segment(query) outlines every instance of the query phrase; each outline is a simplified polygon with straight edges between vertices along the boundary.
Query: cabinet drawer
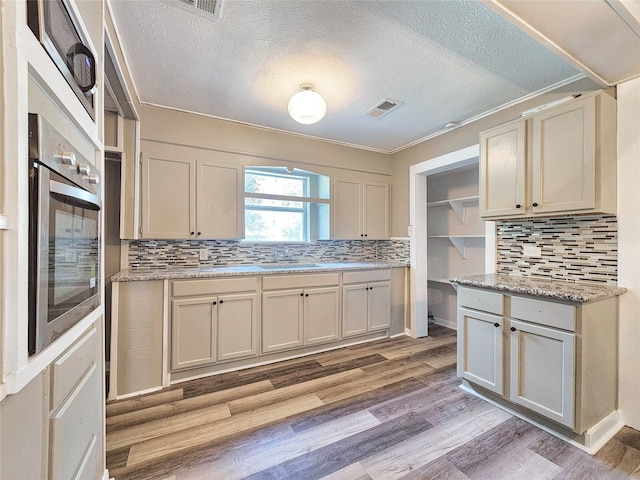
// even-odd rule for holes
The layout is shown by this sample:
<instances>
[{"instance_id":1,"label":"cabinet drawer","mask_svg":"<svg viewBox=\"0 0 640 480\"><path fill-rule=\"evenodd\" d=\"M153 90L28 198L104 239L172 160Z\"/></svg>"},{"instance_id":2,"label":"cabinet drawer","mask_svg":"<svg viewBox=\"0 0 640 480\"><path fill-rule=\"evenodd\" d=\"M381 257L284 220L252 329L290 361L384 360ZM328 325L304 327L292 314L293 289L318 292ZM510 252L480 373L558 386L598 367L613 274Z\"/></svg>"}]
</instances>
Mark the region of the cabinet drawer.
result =
<instances>
[{"instance_id":1,"label":"cabinet drawer","mask_svg":"<svg viewBox=\"0 0 640 480\"><path fill-rule=\"evenodd\" d=\"M347 284L352 283L363 283L377 281L383 281L391 279L391 269L382 269L378 270L367 270L361 271L343 272L343 283Z\"/></svg>"},{"instance_id":2,"label":"cabinet drawer","mask_svg":"<svg viewBox=\"0 0 640 480\"><path fill-rule=\"evenodd\" d=\"M97 364L97 358L100 354L99 345L99 336L96 327L90 327L92 328L51 365L51 393L50 397L51 401L50 408L55 409L61 401L65 398L72 388L89 369L93 365Z\"/></svg>"},{"instance_id":3,"label":"cabinet drawer","mask_svg":"<svg viewBox=\"0 0 640 480\"><path fill-rule=\"evenodd\" d=\"M256 291L258 286L258 281L257 277L251 277L245 278L240 278L209 279L189 280L176 280L172 282L172 297L203 295L214 295L222 293L249 291Z\"/></svg>"},{"instance_id":4,"label":"cabinet drawer","mask_svg":"<svg viewBox=\"0 0 640 480\"><path fill-rule=\"evenodd\" d=\"M554 302L513 296L511 300L511 317L570 331L575 331L576 308L573 306Z\"/></svg>"},{"instance_id":5,"label":"cabinet drawer","mask_svg":"<svg viewBox=\"0 0 640 480\"><path fill-rule=\"evenodd\" d=\"M474 309L501 315L503 314L503 294L492 291L472 288L459 287L457 296L458 298L459 306L463 306Z\"/></svg>"},{"instance_id":6,"label":"cabinet drawer","mask_svg":"<svg viewBox=\"0 0 640 480\"><path fill-rule=\"evenodd\" d=\"M339 281L339 273L334 273L301 275L275 275L263 277L263 290L305 288L323 286L331 286L338 285Z\"/></svg>"}]
</instances>

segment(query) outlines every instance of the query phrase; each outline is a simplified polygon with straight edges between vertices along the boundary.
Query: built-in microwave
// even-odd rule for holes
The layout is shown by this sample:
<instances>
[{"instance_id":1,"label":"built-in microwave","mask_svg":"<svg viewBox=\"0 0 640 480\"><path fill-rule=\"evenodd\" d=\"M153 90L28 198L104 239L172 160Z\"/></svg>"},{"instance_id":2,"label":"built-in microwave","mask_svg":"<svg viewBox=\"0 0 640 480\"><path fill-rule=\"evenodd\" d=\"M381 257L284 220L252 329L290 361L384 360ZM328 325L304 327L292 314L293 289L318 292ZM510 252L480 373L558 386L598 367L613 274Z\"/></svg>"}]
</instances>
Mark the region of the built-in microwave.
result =
<instances>
[{"instance_id":1,"label":"built-in microwave","mask_svg":"<svg viewBox=\"0 0 640 480\"><path fill-rule=\"evenodd\" d=\"M27 0L27 21L30 28L65 78L91 117L95 121L94 96L96 84L96 65L95 56L89 47L88 37L85 32L81 29L80 24L68 0Z\"/></svg>"},{"instance_id":2,"label":"built-in microwave","mask_svg":"<svg viewBox=\"0 0 640 480\"><path fill-rule=\"evenodd\" d=\"M29 114L29 275L29 308L28 349L30 355L40 352L75 324L100 305L100 238L100 210L101 206L98 171L87 159L40 115Z\"/></svg>"}]
</instances>

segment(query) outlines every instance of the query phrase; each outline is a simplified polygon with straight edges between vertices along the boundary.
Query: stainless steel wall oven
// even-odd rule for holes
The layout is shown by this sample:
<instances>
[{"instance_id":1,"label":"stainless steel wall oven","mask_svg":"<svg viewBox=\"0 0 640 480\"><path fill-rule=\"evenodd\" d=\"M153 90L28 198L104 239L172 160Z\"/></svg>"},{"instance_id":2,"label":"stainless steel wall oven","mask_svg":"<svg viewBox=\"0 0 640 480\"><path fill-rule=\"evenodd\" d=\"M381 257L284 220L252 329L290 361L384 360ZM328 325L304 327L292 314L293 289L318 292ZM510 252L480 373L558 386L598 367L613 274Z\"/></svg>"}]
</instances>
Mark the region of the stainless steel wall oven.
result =
<instances>
[{"instance_id":1,"label":"stainless steel wall oven","mask_svg":"<svg viewBox=\"0 0 640 480\"><path fill-rule=\"evenodd\" d=\"M41 115L29 114L29 334L29 355L38 353L98 306L100 302L100 210L101 206L98 171L57 131Z\"/></svg>"}]
</instances>

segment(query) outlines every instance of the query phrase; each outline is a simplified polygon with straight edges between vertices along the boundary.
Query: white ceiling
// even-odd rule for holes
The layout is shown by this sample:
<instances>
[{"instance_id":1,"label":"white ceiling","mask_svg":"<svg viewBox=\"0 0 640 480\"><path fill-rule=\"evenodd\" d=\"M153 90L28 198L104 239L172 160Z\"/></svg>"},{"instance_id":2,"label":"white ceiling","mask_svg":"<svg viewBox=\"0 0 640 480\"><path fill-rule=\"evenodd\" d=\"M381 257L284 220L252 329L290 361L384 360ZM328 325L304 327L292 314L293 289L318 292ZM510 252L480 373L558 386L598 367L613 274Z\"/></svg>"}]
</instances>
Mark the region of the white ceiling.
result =
<instances>
[{"instance_id":1,"label":"white ceiling","mask_svg":"<svg viewBox=\"0 0 640 480\"><path fill-rule=\"evenodd\" d=\"M195 14L170 4L181 0L111 0L112 9L140 101L386 152L393 152L442 130L448 121L463 121L553 86L580 77L581 72L534 40L478 0L369 1L289 0L225 0L219 20ZM312 83L327 102L327 116L315 125L299 125L287 114L287 102L302 83ZM387 97L405 104L379 120L363 117L363 113Z\"/></svg>"}]
</instances>

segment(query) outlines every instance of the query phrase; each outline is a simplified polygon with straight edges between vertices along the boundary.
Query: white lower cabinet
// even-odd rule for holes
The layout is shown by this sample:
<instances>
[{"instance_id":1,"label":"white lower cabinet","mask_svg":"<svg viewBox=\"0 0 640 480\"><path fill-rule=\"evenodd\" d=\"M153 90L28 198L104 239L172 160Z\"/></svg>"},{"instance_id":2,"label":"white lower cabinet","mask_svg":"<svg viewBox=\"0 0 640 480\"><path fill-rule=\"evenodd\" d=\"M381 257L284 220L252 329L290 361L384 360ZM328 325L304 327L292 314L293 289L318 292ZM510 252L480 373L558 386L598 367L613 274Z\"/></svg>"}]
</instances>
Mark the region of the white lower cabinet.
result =
<instances>
[{"instance_id":1,"label":"white lower cabinet","mask_svg":"<svg viewBox=\"0 0 640 480\"><path fill-rule=\"evenodd\" d=\"M318 288L305 290L304 305L304 337L305 345L310 345L331 342L339 339L339 291L338 287L329 287L327 288Z\"/></svg>"},{"instance_id":2,"label":"white lower cabinet","mask_svg":"<svg viewBox=\"0 0 640 480\"><path fill-rule=\"evenodd\" d=\"M496 315L464 308L459 308L458 313L458 375L500 395L503 395L503 317Z\"/></svg>"},{"instance_id":3,"label":"white lower cabinet","mask_svg":"<svg viewBox=\"0 0 640 480\"><path fill-rule=\"evenodd\" d=\"M585 304L578 304L506 294L475 288L460 286L458 293L458 375L471 383L496 394L510 404L517 405L581 434L616 410L617 402L617 297Z\"/></svg>"},{"instance_id":4,"label":"white lower cabinet","mask_svg":"<svg viewBox=\"0 0 640 480\"><path fill-rule=\"evenodd\" d=\"M266 277L263 281L263 289L267 290L262 293L262 352L269 353L339 340L339 279L338 274L320 274L318 275L305 275ZM303 288L287 288L295 285Z\"/></svg>"},{"instance_id":5,"label":"white lower cabinet","mask_svg":"<svg viewBox=\"0 0 640 480\"><path fill-rule=\"evenodd\" d=\"M345 272L343 276L342 333L342 337L360 335L390 328L391 304L391 292L390 269L358 272Z\"/></svg>"},{"instance_id":6,"label":"white lower cabinet","mask_svg":"<svg viewBox=\"0 0 640 480\"><path fill-rule=\"evenodd\" d=\"M101 477L103 473L102 464L102 420L103 410L99 406L103 404L101 369L101 337L97 328L93 327L51 365L51 377L49 431L49 460L48 479L92 479Z\"/></svg>"},{"instance_id":7,"label":"white lower cabinet","mask_svg":"<svg viewBox=\"0 0 640 480\"><path fill-rule=\"evenodd\" d=\"M511 320L510 385L509 400L525 407L570 428L574 428L574 407L576 374L575 363L575 348L576 338L575 334L526 322Z\"/></svg>"},{"instance_id":8,"label":"white lower cabinet","mask_svg":"<svg viewBox=\"0 0 640 480\"><path fill-rule=\"evenodd\" d=\"M258 297L256 289L258 279L189 280L173 282L173 298L171 302L171 370L179 370L203 366L223 361L254 356L258 355ZM179 297L208 292L209 295L184 298ZM249 291L236 293L230 293L236 289Z\"/></svg>"},{"instance_id":9,"label":"white lower cabinet","mask_svg":"<svg viewBox=\"0 0 640 480\"><path fill-rule=\"evenodd\" d=\"M301 298L304 293L301 289L267 292L262 294L263 311L262 320L262 349L264 353L299 347L304 344L303 321L303 315Z\"/></svg>"}]
</instances>

